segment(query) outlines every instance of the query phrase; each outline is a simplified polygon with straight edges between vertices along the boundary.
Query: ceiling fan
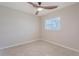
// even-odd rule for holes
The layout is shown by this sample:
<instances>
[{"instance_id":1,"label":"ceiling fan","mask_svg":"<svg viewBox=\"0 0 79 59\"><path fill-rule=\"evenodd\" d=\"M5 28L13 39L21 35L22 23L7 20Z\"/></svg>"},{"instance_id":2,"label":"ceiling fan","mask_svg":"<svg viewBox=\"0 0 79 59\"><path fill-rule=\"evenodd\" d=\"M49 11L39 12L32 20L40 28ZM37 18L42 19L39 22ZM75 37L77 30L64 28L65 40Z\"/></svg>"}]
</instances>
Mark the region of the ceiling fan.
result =
<instances>
[{"instance_id":1,"label":"ceiling fan","mask_svg":"<svg viewBox=\"0 0 79 59\"><path fill-rule=\"evenodd\" d=\"M39 15L37 14L44 9L54 9L58 7L59 6L42 6L42 2L37 2L37 4L35 4L32 2L27 2L35 8L37 8L37 10L35 14L35 15Z\"/></svg>"}]
</instances>

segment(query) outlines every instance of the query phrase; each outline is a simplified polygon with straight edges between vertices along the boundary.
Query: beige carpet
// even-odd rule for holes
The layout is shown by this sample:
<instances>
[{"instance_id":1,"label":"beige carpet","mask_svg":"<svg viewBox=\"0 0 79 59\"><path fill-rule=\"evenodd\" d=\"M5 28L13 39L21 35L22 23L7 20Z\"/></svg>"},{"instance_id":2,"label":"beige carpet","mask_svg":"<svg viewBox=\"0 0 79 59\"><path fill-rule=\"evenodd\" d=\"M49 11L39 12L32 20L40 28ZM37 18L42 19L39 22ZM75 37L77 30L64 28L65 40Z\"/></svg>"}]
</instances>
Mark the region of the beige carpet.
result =
<instances>
[{"instance_id":1,"label":"beige carpet","mask_svg":"<svg viewBox=\"0 0 79 59\"><path fill-rule=\"evenodd\" d=\"M79 55L79 53L66 49L53 44L51 44L47 42L40 40L27 44L14 47L5 49L4 50L0 50L0 55L5 56L75 56Z\"/></svg>"}]
</instances>

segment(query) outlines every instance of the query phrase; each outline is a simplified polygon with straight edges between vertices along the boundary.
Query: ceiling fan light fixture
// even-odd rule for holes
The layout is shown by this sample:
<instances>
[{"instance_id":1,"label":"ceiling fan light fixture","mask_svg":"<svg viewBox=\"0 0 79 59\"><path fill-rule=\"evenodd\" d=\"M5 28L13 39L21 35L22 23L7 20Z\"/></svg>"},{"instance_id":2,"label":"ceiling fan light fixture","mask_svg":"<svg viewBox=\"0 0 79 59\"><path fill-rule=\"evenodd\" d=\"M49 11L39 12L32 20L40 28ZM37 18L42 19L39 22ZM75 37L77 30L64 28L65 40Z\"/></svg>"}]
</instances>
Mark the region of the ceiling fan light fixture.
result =
<instances>
[{"instance_id":1,"label":"ceiling fan light fixture","mask_svg":"<svg viewBox=\"0 0 79 59\"><path fill-rule=\"evenodd\" d=\"M37 11L42 11L44 9L42 8L37 8Z\"/></svg>"}]
</instances>

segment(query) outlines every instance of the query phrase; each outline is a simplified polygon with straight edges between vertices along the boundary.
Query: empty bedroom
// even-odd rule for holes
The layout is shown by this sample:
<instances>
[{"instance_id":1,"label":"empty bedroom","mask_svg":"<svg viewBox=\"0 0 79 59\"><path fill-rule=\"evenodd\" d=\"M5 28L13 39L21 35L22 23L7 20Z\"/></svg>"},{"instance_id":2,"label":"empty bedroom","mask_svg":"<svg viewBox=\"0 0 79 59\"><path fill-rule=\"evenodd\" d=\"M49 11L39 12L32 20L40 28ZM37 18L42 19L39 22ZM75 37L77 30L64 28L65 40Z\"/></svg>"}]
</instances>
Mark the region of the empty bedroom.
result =
<instances>
[{"instance_id":1,"label":"empty bedroom","mask_svg":"<svg viewBox=\"0 0 79 59\"><path fill-rule=\"evenodd\" d=\"M0 2L0 56L79 56L79 3L77 2Z\"/></svg>"}]
</instances>

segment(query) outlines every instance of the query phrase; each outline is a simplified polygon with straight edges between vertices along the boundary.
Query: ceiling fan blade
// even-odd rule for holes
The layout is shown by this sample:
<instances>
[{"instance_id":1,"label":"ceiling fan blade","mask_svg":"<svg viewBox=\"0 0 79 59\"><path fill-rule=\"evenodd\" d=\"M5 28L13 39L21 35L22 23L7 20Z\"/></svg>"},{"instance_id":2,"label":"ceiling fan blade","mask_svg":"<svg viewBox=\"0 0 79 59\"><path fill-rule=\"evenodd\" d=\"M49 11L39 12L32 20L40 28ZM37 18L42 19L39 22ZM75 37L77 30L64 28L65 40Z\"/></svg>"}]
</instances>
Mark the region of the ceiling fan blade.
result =
<instances>
[{"instance_id":1,"label":"ceiling fan blade","mask_svg":"<svg viewBox=\"0 0 79 59\"><path fill-rule=\"evenodd\" d=\"M37 4L35 4L32 2L26 2L28 3L34 7L37 7Z\"/></svg>"},{"instance_id":2,"label":"ceiling fan blade","mask_svg":"<svg viewBox=\"0 0 79 59\"><path fill-rule=\"evenodd\" d=\"M59 7L57 6L40 6L41 8L48 9L53 9Z\"/></svg>"},{"instance_id":3,"label":"ceiling fan blade","mask_svg":"<svg viewBox=\"0 0 79 59\"><path fill-rule=\"evenodd\" d=\"M38 15L39 11L36 11L35 15Z\"/></svg>"}]
</instances>

